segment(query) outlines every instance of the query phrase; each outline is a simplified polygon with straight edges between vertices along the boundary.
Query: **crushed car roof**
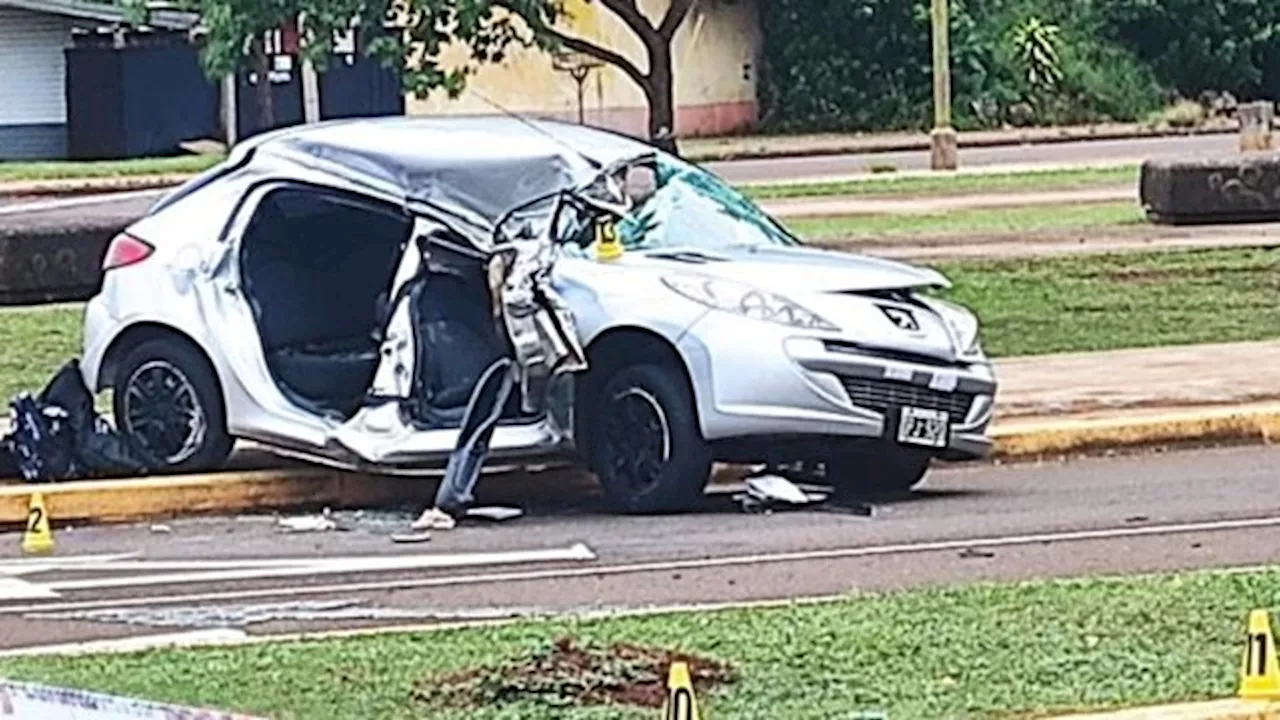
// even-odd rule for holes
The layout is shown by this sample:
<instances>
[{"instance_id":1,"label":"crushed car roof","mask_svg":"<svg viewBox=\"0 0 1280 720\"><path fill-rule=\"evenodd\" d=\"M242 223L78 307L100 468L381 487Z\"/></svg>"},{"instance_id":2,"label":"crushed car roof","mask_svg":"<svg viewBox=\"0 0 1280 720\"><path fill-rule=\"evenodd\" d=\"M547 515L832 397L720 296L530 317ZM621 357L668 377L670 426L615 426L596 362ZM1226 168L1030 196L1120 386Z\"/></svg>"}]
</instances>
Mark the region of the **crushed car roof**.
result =
<instances>
[{"instance_id":1,"label":"crushed car roof","mask_svg":"<svg viewBox=\"0 0 1280 720\"><path fill-rule=\"evenodd\" d=\"M507 211L539 197L591 181L604 166L654 150L649 145L610 132L553 121L534 121L511 117L406 118L398 117L325 122L266 134L245 143L258 153L265 153L396 192L408 201L426 202L458 214L477 224L490 226Z\"/></svg>"}]
</instances>

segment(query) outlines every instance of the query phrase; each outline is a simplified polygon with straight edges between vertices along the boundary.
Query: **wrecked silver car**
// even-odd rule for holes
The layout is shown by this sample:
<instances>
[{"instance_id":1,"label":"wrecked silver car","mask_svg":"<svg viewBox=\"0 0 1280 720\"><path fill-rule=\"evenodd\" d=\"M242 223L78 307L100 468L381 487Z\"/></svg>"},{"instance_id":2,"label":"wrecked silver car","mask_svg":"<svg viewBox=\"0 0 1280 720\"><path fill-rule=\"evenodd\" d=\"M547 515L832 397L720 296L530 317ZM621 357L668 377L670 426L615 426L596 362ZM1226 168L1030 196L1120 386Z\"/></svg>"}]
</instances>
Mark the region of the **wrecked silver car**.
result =
<instances>
[{"instance_id":1,"label":"wrecked silver car","mask_svg":"<svg viewBox=\"0 0 1280 720\"><path fill-rule=\"evenodd\" d=\"M808 467L837 485L868 489L907 489L922 480L932 458L969 458L984 455L996 384L972 314L935 296L948 282L932 270L854 255L812 250L716 176L628 138L579 126L505 118L388 119L333 122L272 132L239 145L225 162L170 194L110 244L101 292L87 305L82 366L89 389L111 389L119 432L170 471L209 470L225 462L235 437L254 440L295 456L340 467L410 475L451 461L451 471L467 477L487 458L533 462L570 456L588 464L617 508L633 513L688 508L701 495L714 460Z\"/></svg>"}]
</instances>

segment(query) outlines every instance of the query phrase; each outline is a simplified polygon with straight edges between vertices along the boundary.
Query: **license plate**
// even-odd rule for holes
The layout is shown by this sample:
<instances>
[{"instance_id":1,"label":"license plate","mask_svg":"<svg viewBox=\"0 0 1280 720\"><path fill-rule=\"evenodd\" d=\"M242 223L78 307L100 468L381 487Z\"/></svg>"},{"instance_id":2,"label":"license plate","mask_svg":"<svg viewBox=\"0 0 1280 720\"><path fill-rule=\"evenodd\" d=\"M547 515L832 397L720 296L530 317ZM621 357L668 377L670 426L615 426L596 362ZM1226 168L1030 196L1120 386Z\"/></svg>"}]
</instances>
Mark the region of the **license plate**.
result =
<instances>
[{"instance_id":1,"label":"license plate","mask_svg":"<svg viewBox=\"0 0 1280 720\"><path fill-rule=\"evenodd\" d=\"M949 438L949 415L945 412L922 408L904 407L901 412L897 436L898 443L937 448L946 448Z\"/></svg>"}]
</instances>

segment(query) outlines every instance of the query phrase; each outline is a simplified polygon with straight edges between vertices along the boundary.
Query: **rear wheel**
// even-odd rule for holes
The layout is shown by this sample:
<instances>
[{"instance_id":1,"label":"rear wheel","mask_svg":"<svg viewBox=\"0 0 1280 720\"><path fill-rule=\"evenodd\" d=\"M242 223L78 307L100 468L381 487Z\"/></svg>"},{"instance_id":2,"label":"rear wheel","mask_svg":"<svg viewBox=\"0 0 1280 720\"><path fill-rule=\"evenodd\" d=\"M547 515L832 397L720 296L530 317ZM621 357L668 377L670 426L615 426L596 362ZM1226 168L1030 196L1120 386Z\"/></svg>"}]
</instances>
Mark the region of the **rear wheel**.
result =
<instances>
[{"instance_id":1,"label":"rear wheel","mask_svg":"<svg viewBox=\"0 0 1280 720\"><path fill-rule=\"evenodd\" d=\"M622 367L606 379L596 393L592 404L590 441L591 463L611 504L621 512L640 514L686 511L697 506L709 478L712 464L710 449L702 437L692 396L684 379L674 370L660 364L641 364Z\"/></svg>"},{"instance_id":2,"label":"rear wheel","mask_svg":"<svg viewBox=\"0 0 1280 720\"><path fill-rule=\"evenodd\" d=\"M918 486L924 479L929 469L933 457L930 453L901 447L887 443L878 442L857 447L838 450L827 462L826 472L827 480L840 495L855 496L905 493Z\"/></svg>"},{"instance_id":3,"label":"rear wheel","mask_svg":"<svg viewBox=\"0 0 1280 720\"><path fill-rule=\"evenodd\" d=\"M194 472L218 469L224 464L232 448L233 441L227 431L225 408L219 383L213 367L199 350L185 342L167 338L154 338L141 343L128 352L118 365L113 384L113 409L118 429L124 438L140 451L162 472Z\"/></svg>"}]
</instances>

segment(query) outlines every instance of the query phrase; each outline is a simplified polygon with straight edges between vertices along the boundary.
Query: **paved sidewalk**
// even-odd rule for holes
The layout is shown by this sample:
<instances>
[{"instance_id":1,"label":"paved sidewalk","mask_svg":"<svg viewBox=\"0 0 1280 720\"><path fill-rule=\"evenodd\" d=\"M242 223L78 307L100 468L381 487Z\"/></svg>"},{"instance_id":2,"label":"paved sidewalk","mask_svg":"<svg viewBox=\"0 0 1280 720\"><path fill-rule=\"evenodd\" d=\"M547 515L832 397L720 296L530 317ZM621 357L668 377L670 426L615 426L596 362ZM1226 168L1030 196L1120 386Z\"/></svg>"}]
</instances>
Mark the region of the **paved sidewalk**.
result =
<instances>
[{"instance_id":1,"label":"paved sidewalk","mask_svg":"<svg viewBox=\"0 0 1280 720\"><path fill-rule=\"evenodd\" d=\"M947 196L920 197L897 199L839 196L825 197L806 197L759 201L760 208L780 218L866 215L873 214L934 214L973 209L990 209L1050 205L1064 205L1132 201L1138 201L1136 184L1072 190L986 193L981 192Z\"/></svg>"},{"instance_id":2,"label":"paved sidewalk","mask_svg":"<svg viewBox=\"0 0 1280 720\"><path fill-rule=\"evenodd\" d=\"M1280 399L1280 341L1123 350L1098 353L1080 353L997 360L997 374L1001 384L997 399L997 422L1002 418L1033 416L1052 417L1123 410L1240 404Z\"/></svg>"},{"instance_id":3,"label":"paved sidewalk","mask_svg":"<svg viewBox=\"0 0 1280 720\"><path fill-rule=\"evenodd\" d=\"M880 133L819 133L773 136L751 136L707 138L688 138L678 141L682 156L697 162L765 158L786 156L795 157L835 154L853 154L930 149L929 133L913 132L885 132ZM1238 132L1238 123L1226 120L1215 120L1195 132L1156 129L1137 123L1111 123L1087 126L1061 127L1041 127L959 132L958 137L959 148L970 148L1061 143L1094 140L1111 140L1229 133Z\"/></svg>"}]
</instances>

